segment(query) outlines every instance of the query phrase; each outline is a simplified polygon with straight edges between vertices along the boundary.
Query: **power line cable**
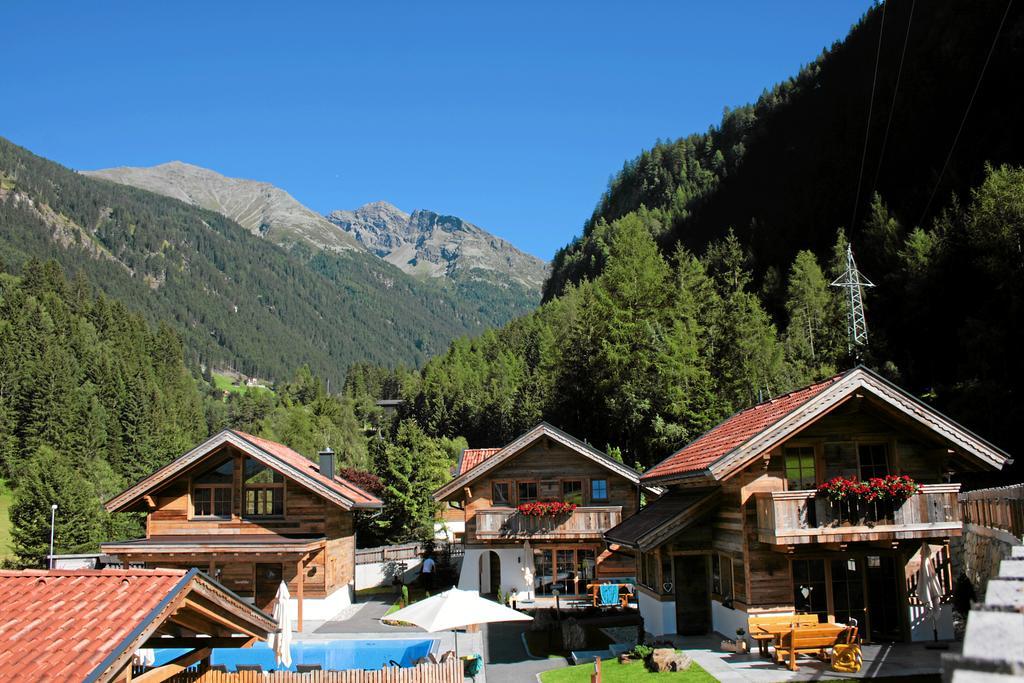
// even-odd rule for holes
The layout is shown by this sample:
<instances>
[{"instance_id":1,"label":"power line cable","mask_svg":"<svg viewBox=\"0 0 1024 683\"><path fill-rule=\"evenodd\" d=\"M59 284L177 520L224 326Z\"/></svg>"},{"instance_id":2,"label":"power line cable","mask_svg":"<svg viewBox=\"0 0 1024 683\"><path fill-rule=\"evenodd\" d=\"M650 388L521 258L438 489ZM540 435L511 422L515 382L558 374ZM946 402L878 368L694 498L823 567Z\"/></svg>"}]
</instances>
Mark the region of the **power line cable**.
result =
<instances>
[{"instance_id":1,"label":"power line cable","mask_svg":"<svg viewBox=\"0 0 1024 683\"><path fill-rule=\"evenodd\" d=\"M904 64L907 47L916 4L916 0L913 0L910 11L896 79L894 87L893 95L882 143L877 166L872 183L872 194L875 191L882 166L893 117Z\"/></svg>"},{"instance_id":2,"label":"power line cable","mask_svg":"<svg viewBox=\"0 0 1024 683\"><path fill-rule=\"evenodd\" d=\"M1014 0L1009 0L994 37L986 58L954 139L925 208L918 222L918 226L922 225L940 186L968 117L988 66L995 50L996 44Z\"/></svg>"},{"instance_id":3,"label":"power line cable","mask_svg":"<svg viewBox=\"0 0 1024 683\"><path fill-rule=\"evenodd\" d=\"M865 130L865 134L864 145L862 153L862 159L858 176L858 180L850 226L851 235L854 228L862 185L863 174L865 165L869 139L870 135L870 127L875 96L885 20L886 10L888 2L882 4L882 14L880 24L878 43L876 54L876 60L869 103L869 108Z\"/></svg>"}]
</instances>

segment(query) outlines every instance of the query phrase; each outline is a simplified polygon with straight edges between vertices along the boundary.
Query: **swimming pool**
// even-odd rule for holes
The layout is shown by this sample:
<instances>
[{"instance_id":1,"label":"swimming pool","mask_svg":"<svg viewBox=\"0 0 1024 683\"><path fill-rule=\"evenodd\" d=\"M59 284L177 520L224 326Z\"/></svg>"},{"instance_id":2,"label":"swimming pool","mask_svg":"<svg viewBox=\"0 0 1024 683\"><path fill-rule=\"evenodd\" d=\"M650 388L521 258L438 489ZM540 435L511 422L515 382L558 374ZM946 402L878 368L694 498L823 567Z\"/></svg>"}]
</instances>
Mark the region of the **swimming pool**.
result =
<instances>
[{"instance_id":1,"label":"swimming pool","mask_svg":"<svg viewBox=\"0 0 1024 683\"><path fill-rule=\"evenodd\" d=\"M379 669L393 661L404 667L410 667L419 659L427 656L439 641L432 639L385 639L372 640L293 641L291 645L292 665L288 670L297 671L297 664L319 664L324 670ZM265 670L285 670L276 664L273 652L265 642L258 642L250 648L220 648L212 650L211 665L224 664L231 672L237 664L258 664ZM157 649L155 665L162 665L189 651L182 649Z\"/></svg>"}]
</instances>

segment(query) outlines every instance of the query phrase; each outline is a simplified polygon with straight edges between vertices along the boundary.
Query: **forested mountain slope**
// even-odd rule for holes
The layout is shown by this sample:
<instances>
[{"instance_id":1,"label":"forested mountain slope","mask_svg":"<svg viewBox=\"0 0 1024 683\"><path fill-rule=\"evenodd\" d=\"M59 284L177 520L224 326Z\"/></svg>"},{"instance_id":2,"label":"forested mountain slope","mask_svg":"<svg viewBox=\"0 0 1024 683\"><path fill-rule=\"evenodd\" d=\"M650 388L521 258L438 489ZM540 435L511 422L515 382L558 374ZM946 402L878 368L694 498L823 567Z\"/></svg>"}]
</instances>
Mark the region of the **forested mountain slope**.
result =
<instances>
[{"instance_id":1,"label":"forested mountain slope","mask_svg":"<svg viewBox=\"0 0 1024 683\"><path fill-rule=\"evenodd\" d=\"M1024 235L1024 181L1016 167L1024 163L1024 93L1014 86L1024 59L1024 7L1006 3L890 1L871 9L850 34L793 78L766 91L757 103L728 111L717 129L656 145L628 163L612 181L580 237L557 254L544 294L549 300L567 291L567 285L597 278L607 268L612 223L628 215L644 223L667 258L680 245L702 255L733 230L753 273L752 289L780 328L792 326L790 269L800 250L810 250L823 262L830 260L839 228L851 239L861 269L877 286L866 293L871 341L864 359L995 442L1012 446L1014 426L1024 419L1024 358L1016 351L1024 346L1024 268L1020 256ZM881 48L873 106L871 95L880 35Z\"/></svg>"},{"instance_id":2,"label":"forested mountain slope","mask_svg":"<svg viewBox=\"0 0 1024 683\"><path fill-rule=\"evenodd\" d=\"M150 322L165 321L182 334L190 363L233 366L243 373L279 379L288 377L305 362L319 375L340 385L346 367L355 361L416 365L444 349L451 339L508 320L487 309L486 301L470 302L435 283L418 281L372 255L355 249L340 253L319 252L299 242L290 252L254 235L223 215L143 190L83 176L0 138L0 264L16 273L27 258L56 259L70 273L83 270L102 291L145 315Z\"/></svg>"}]
</instances>

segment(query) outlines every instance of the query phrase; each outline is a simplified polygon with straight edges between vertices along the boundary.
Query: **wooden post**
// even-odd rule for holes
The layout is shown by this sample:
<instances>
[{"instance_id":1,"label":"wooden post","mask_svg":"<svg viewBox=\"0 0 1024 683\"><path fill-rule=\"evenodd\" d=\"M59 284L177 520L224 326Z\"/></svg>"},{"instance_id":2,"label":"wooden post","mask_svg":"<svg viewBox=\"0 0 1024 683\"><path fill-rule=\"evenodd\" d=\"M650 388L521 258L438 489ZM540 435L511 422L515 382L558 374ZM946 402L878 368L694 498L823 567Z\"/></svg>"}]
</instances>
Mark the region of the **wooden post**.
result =
<instances>
[{"instance_id":1,"label":"wooden post","mask_svg":"<svg viewBox=\"0 0 1024 683\"><path fill-rule=\"evenodd\" d=\"M305 567L306 556L304 555L298 560L297 591L297 631L301 633L303 629L303 603L304 589Z\"/></svg>"},{"instance_id":2,"label":"wooden post","mask_svg":"<svg viewBox=\"0 0 1024 683\"><path fill-rule=\"evenodd\" d=\"M591 676L591 683L602 683L601 663L601 659L599 656L595 658L594 665L594 672Z\"/></svg>"}]
</instances>

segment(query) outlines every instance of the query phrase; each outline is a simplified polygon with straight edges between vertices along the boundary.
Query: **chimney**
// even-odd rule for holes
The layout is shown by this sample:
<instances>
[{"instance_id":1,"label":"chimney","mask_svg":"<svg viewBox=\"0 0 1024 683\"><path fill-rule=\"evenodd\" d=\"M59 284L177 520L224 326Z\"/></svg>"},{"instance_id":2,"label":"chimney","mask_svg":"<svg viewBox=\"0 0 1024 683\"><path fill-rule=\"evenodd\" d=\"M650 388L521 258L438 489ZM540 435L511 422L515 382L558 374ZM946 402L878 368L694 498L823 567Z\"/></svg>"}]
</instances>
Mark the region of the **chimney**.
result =
<instances>
[{"instance_id":1,"label":"chimney","mask_svg":"<svg viewBox=\"0 0 1024 683\"><path fill-rule=\"evenodd\" d=\"M326 447L325 449L319 452L319 463L320 473L328 478L333 479L335 475L335 455L333 451L330 447Z\"/></svg>"}]
</instances>

